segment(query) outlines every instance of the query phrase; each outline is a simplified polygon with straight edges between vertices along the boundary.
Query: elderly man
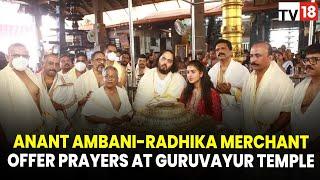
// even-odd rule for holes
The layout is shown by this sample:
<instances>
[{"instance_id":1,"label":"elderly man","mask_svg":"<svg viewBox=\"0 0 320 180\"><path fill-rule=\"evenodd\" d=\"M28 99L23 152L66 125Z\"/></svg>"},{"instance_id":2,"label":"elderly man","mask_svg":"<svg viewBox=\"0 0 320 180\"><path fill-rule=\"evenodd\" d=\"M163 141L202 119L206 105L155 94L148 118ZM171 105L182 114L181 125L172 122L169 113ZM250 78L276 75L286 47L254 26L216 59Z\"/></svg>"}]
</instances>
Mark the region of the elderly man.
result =
<instances>
[{"instance_id":1,"label":"elderly man","mask_svg":"<svg viewBox=\"0 0 320 180\"><path fill-rule=\"evenodd\" d=\"M315 44L308 47L306 51L306 59L304 59L304 63L306 66L307 78L297 85L295 89L293 99L293 103L291 115L291 123L293 131L298 134L309 134L312 141L317 139L319 145L320 139L320 134L319 136L320 128L320 93L320 44Z\"/></svg>"},{"instance_id":2,"label":"elderly man","mask_svg":"<svg viewBox=\"0 0 320 180\"><path fill-rule=\"evenodd\" d=\"M69 79L65 78L60 74L56 73L59 71L59 59L56 55L52 54L44 55L43 62L43 69L42 73L38 75L40 80L43 84L46 89L53 104L58 114L59 124L58 123L59 131L64 132L69 125L70 125L70 121L72 117L75 113L77 109L77 101L75 93L74 85Z\"/></svg>"},{"instance_id":3,"label":"elderly man","mask_svg":"<svg viewBox=\"0 0 320 180\"><path fill-rule=\"evenodd\" d=\"M132 115L132 109L126 90L117 86L118 78L117 69L112 66L107 66L103 73L105 85L95 90L84 107L82 113L85 117L88 122L87 126L85 128L85 132L103 133L103 131L107 130L113 126L121 124L125 122L129 121Z\"/></svg>"},{"instance_id":4,"label":"elderly man","mask_svg":"<svg viewBox=\"0 0 320 180\"><path fill-rule=\"evenodd\" d=\"M253 45L250 52L250 59L253 70L243 87L242 94L242 98L244 114L244 127L247 132L252 133L274 133L284 129L290 123L290 115L294 88L293 83L285 73L280 68L275 61L272 60L272 49L269 43L263 42L258 42Z\"/></svg>"},{"instance_id":5,"label":"elderly man","mask_svg":"<svg viewBox=\"0 0 320 180\"><path fill-rule=\"evenodd\" d=\"M171 50L166 50L160 54L157 64L158 64L156 68L151 69L146 72L139 82L133 106L136 111L143 111L147 105L157 103L164 101L177 101L186 85L184 78L177 72L178 70L174 58L174 54Z\"/></svg>"},{"instance_id":6,"label":"elderly man","mask_svg":"<svg viewBox=\"0 0 320 180\"><path fill-rule=\"evenodd\" d=\"M126 85L127 77L126 70L119 62L118 64L119 58L117 56L117 50L115 45L113 44L108 44L106 50L105 49L106 61L106 66L112 66L116 68L118 72L119 78L118 86L120 87L124 87Z\"/></svg>"},{"instance_id":7,"label":"elderly man","mask_svg":"<svg viewBox=\"0 0 320 180\"><path fill-rule=\"evenodd\" d=\"M247 68L238 62L232 60L232 46L230 41L223 39L221 39L216 42L215 50L218 61L209 71L208 73L214 86L220 93L222 103L223 115L223 124L228 128L235 130L240 130L240 128L242 113L240 105L241 96L241 92L243 85L244 81L248 78L249 72Z\"/></svg>"},{"instance_id":8,"label":"elderly man","mask_svg":"<svg viewBox=\"0 0 320 180\"><path fill-rule=\"evenodd\" d=\"M11 45L8 50L8 54L7 58L9 63L0 73L0 112L1 116L0 121L0 129L3 130L8 142L12 142L17 134L47 133L53 133L57 124L56 119L57 115L55 110L45 89L41 83L31 70L27 68L28 64L29 54L25 46L21 44L17 43Z\"/></svg>"}]
</instances>

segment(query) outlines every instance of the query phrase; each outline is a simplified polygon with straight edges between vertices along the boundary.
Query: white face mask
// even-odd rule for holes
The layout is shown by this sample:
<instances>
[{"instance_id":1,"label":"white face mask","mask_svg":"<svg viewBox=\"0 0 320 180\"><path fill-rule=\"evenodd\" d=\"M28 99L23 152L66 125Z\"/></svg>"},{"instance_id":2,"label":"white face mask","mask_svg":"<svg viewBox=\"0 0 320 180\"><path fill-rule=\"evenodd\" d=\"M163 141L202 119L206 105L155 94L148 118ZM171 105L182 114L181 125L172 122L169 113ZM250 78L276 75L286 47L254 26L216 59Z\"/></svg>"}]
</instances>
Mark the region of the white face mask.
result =
<instances>
[{"instance_id":1,"label":"white face mask","mask_svg":"<svg viewBox=\"0 0 320 180\"><path fill-rule=\"evenodd\" d=\"M82 62L77 62L75 65L75 69L80 72L84 71L86 68L86 64Z\"/></svg>"},{"instance_id":2,"label":"white face mask","mask_svg":"<svg viewBox=\"0 0 320 180\"><path fill-rule=\"evenodd\" d=\"M19 71L23 71L27 69L28 65L28 59L25 58L20 56L21 57L14 58L11 63L14 69L18 70Z\"/></svg>"},{"instance_id":3,"label":"white face mask","mask_svg":"<svg viewBox=\"0 0 320 180\"><path fill-rule=\"evenodd\" d=\"M107 59L111 61L116 61L118 58L116 54L117 53L111 52L107 54Z\"/></svg>"}]
</instances>

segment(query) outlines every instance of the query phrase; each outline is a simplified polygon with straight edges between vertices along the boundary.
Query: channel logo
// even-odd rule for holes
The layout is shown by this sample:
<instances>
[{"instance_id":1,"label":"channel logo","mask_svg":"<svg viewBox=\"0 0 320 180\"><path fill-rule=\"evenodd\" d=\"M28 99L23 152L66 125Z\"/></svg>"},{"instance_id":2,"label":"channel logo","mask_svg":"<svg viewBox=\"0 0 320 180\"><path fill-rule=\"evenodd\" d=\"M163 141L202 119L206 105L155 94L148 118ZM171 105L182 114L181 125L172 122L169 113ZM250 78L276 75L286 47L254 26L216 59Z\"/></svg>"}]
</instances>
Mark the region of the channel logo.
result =
<instances>
[{"instance_id":1,"label":"channel logo","mask_svg":"<svg viewBox=\"0 0 320 180\"><path fill-rule=\"evenodd\" d=\"M318 14L319 12L317 3L313 2L279 2L278 15L279 22L280 21L317 21L318 19Z\"/></svg>"}]
</instances>

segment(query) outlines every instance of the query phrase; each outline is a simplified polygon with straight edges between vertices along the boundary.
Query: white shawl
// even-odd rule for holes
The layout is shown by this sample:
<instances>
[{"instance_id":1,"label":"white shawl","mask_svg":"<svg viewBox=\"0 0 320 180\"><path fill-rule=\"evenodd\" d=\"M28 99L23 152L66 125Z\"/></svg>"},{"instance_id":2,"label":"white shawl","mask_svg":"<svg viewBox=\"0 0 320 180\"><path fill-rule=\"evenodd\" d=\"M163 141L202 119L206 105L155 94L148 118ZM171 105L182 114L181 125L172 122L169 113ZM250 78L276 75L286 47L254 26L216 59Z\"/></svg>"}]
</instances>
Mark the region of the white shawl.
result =
<instances>
[{"instance_id":1,"label":"white shawl","mask_svg":"<svg viewBox=\"0 0 320 180\"><path fill-rule=\"evenodd\" d=\"M229 128L236 130L236 129L240 129L240 122L242 121L241 117L243 116L240 107L240 102L237 102L236 99L235 94L220 94L223 113L222 111L223 121L224 125L228 127ZM249 72L247 68L238 62L231 60L224 74L224 79L226 82L231 84L231 93L233 88L237 88L242 89L244 82L248 77L249 76ZM208 73L215 88L216 86L217 88L218 76L218 75L220 71L220 62L218 62L210 69Z\"/></svg>"},{"instance_id":2,"label":"white shawl","mask_svg":"<svg viewBox=\"0 0 320 180\"><path fill-rule=\"evenodd\" d=\"M224 72L224 77L227 82L230 83L232 87L236 87L241 89L245 80L248 78L249 74L249 72L247 68L239 63L233 60L231 60L225 73ZM218 62L210 69L208 73L215 88L217 86L218 74L220 70L220 62Z\"/></svg>"},{"instance_id":3,"label":"white shawl","mask_svg":"<svg viewBox=\"0 0 320 180\"><path fill-rule=\"evenodd\" d=\"M294 91L293 102L291 116L291 126L295 134L308 134L310 135L310 139L313 140L319 137L320 129L320 95L319 91L318 93L313 101L308 108L305 113L301 113L301 106L307 90L311 81L311 78L306 78L306 79L301 82L301 83L297 85Z\"/></svg>"},{"instance_id":4,"label":"white shawl","mask_svg":"<svg viewBox=\"0 0 320 180\"><path fill-rule=\"evenodd\" d=\"M57 111L59 118L60 122L59 123L59 128L60 130L65 129L65 128L68 124L68 120L71 120L72 116L74 115L78 107L77 100L75 93L74 84L68 79L57 73L55 77L52 85L49 90L49 97L55 102L64 105L66 109L65 113L61 111ZM42 82L46 90L48 91L48 89L45 82L43 74L39 74L38 76L40 81Z\"/></svg>"},{"instance_id":5,"label":"white shawl","mask_svg":"<svg viewBox=\"0 0 320 180\"><path fill-rule=\"evenodd\" d=\"M94 91L94 90L99 88L99 86L96 78L94 73L92 69L90 70L78 77L78 78L75 83L75 88L76 94L78 101L79 101L85 97L86 97L89 92L90 91Z\"/></svg>"},{"instance_id":6,"label":"white shawl","mask_svg":"<svg viewBox=\"0 0 320 180\"><path fill-rule=\"evenodd\" d=\"M0 123L4 131L9 142L13 141L16 134L41 133L53 133L57 124L57 116L56 112L48 95L45 89L41 83L36 76L32 71L28 69L25 71L29 78L38 86L40 93L40 106L42 113L41 115L37 106L24 83L16 74L9 65L0 72L0 115L1 113Z\"/></svg>"},{"instance_id":7,"label":"white shawl","mask_svg":"<svg viewBox=\"0 0 320 180\"><path fill-rule=\"evenodd\" d=\"M263 76L260 82L259 87L256 87L257 76L255 71L252 72L243 87L242 93L242 97L244 116L244 129L252 133L262 133L269 129L271 124L276 121L280 114L280 112L291 112L292 100L294 89L293 82L289 78L280 68L276 63L277 62L272 61L268 69Z\"/></svg>"},{"instance_id":8,"label":"white shawl","mask_svg":"<svg viewBox=\"0 0 320 180\"><path fill-rule=\"evenodd\" d=\"M148 104L154 103L162 101L177 101L186 85L186 83L183 77L178 73L168 73L167 75L169 79L166 84L165 91L161 94L156 93L156 76L158 76L157 72L157 68L153 68L153 69L148 70L141 79L138 85L137 91L134 102L133 106L136 111L140 111L144 109L145 109Z\"/></svg>"},{"instance_id":9,"label":"white shawl","mask_svg":"<svg viewBox=\"0 0 320 180\"><path fill-rule=\"evenodd\" d=\"M115 117L120 118L125 115L127 115L131 116L132 114L132 109L127 93L123 88L117 87L116 86L117 90L121 103L121 105L119 111L116 111L113 107L111 102L108 96L105 92L104 87L100 87L99 89L95 90L84 107L82 111L83 118L86 118L83 116L96 116L104 118L111 118ZM95 124L91 123L84 119L82 119L86 125L87 126L83 126L86 131L90 131L99 132L105 130L106 130L106 124Z\"/></svg>"}]
</instances>

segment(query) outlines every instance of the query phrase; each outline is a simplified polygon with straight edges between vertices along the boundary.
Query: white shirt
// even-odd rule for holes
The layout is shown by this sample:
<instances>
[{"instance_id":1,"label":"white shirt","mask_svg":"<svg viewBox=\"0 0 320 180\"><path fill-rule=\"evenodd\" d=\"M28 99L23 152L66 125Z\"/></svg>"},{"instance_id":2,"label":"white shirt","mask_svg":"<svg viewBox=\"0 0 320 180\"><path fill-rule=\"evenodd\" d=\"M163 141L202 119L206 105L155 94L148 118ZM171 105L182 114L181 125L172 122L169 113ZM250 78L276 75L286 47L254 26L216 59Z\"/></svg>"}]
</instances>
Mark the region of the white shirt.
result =
<instances>
[{"instance_id":1,"label":"white shirt","mask_svg":"<svg viewBox=\"0 0 320 180\"><path fill-rule=\"evenodd\" d=\"M158 73L156 73L157 75L156 74L155 85L156 83L155 91L159 94L163 94L166 89L166 87L171 78L170 79L171 71L170 74L169 72L163 80L161 79L160 78Z\"/></svg>"}]
</instances>

